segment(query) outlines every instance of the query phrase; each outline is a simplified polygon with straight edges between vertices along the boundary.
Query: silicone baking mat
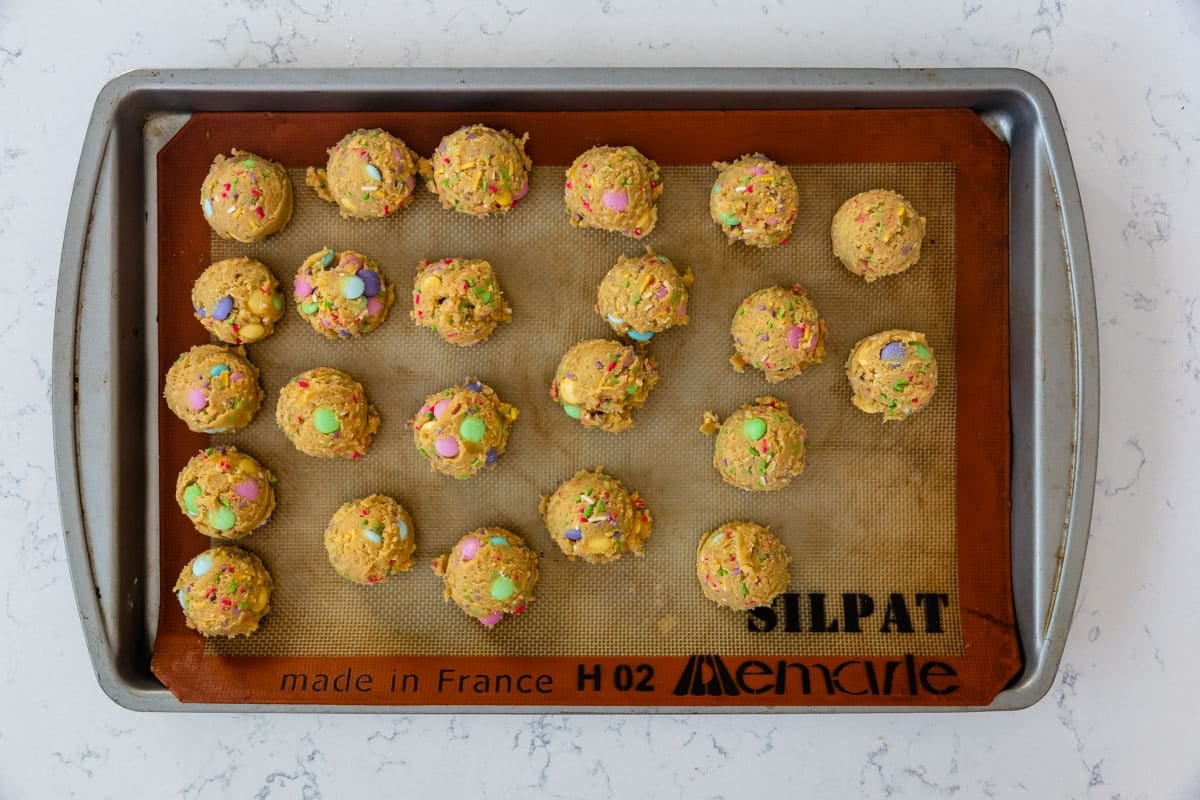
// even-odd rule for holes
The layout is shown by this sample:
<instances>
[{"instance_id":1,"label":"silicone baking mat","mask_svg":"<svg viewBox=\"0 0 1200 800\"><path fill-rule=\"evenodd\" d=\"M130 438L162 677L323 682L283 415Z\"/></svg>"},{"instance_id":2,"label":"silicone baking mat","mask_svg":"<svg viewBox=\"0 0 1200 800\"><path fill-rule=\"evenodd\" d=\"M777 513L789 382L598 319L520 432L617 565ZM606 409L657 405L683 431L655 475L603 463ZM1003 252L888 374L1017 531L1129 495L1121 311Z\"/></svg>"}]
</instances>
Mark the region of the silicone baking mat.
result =
<instances>
[{"instance_id":1,"label":"silicone baking mat","mask_svg":"<svg viewBox=\"0 0 1200 800\"><path fill-rule=\"evenodd\" d=\"M209 261L246 254L267 262L286 287L305 256L324 247L361 250L379 261L399 298L383 328L355 342L320 338L290 309L273 337L249 348L268 396L263 410L248 429L216 439L259 456L279 477L279 506L268 525L240 543L261 555L277 580L272 612L256 635L236 640L199 640L165 599L153 667L169 688L185 700L311 703L616 705L731 704L987 702L1018 669L1007 562L1007 395L1003 346L971 342L965 375L958 369L969 319L998 335L1004 328L1004 149L970 113L954 112L859 112L484 114L483 121L530 134L535 168L529 196L504 219L479 220L445 211L422 189L410 209L384 221L346 221L303 185L303 166L323 162L323 148L353 127L381 124L424 153L466 117L455 115L197 115L160 154L160 362L205 337L190 316L189 285ZM635 255L644 245L613 234L571 229L562 207L562 168L580 151L600 142L633 143L664 166L659 226L644 242L696 274L689 327L657 335L648 348L663 376L632 430L617 434L582 429L546 393L559 357L574 341L611 335L593 308L597 283L620 254ZM643 494L656 520L645 556L600 566L566 561L537 518L538 499L578 469L600 465ZM488 631L445 602L428 562L480 525L502 525L522 534L542 556L542 576L531 611ZM431 472L405 427L427 393L476 375L522 412L496 471L456 482ZM724 484L710 465L713 441L696 430L706 409L722 416L766 393L784 399L809 432L809 469L783 492L746 494ZM294 374L317 365L341 368L361 380L384 421L374 446L358 463L313 459L297 453L273 424L278 389ZM826 361L795 380L771 387L757 373L733 374L728 322L743 296L775 283L804 286L830 326ZM285 231L253 246L216 239L200 217L194 191L214 154L236 145L286 163L296 189L296 213ZM729 245L706 213L714 172L709 163L756 149L788 164L801 190L801 214L789 245L767 251ZM514 310L514 320L479 348L453 348L407 318L409 292L418 260L452 256L488 258ZM793 553L792 583L771 608L744 615L721 609L701 597L693 568L699 535L733 518L768 523ZM885 424L852 408L841 364L858 338L891 326L924 331L939 361L939 389L932 406L904 424ZM929 220L921 263L905 275L868 285L841 268L830 252L828 223L842 199L875 186L900 190ZM415 518L418 564L380 586L359 588L329 568L322 543L324 525L341 502L377 491L397 497ZM204 442L164 410L162 417L162 568L164 592L185 561L208 544L174 508L174 474ZM890 146L846 153L845 135ZM706 132L680 144L670 129Z\"/></svg>"}]
</instances>

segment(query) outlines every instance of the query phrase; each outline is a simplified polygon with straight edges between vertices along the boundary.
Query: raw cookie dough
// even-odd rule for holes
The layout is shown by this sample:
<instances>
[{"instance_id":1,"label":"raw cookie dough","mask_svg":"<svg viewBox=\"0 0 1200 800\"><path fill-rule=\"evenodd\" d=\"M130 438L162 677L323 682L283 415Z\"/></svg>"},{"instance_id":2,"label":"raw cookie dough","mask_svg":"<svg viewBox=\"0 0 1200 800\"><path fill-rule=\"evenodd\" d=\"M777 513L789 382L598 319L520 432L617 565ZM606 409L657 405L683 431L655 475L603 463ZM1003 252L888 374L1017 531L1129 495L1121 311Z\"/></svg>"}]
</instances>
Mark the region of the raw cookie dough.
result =
<instances>
[{"instance_id":1,"label":"raw cookie dough","mask_svg":"<svg viewBox=\"0 0 1200 800\"><path fill-rule=\"evenodd\" d=\"M825 354L826 327L815 306L798 285L790 287L776 286L754 292L742 302L733 318L731 329L735 353L729 360L736 372L743 372L747 366L761 370L768 383L778 383L798 375L807 368L822 361Z\"/></svg>"},{"instance_id":2,"label":"raw cookie dough","mask_svg":"<svg viewBox=\"0 0 1200 800\"><path fill-rule=\"evenodd\" d=\"M705 412L701 431L709 435L718 433L714 449L713 465L727 483L746 491L774 491L784 487L804 471L806 456L806 430L788 412L787 404L776 397L757 397L754 403L743 406L721 423L713 412Z\"/></svg>"},{"instance_id":3,"label":"raw cookie dough","mask_svg":"<svg viewBox=\"0 0 1200 800\"><path fill-rule=\"evenodd\" d=\"M273 589L273 581L262 561L254 554L235 546L218 546L200 553L184 567L174 587L188 627L207 637L218 636L233 637L252 634L257 629L260 621L270 610L270 595Z\"/></svg>"},{"instance_id":4,"label":"raw cookie dough","mask_svg":"<svg viewBox=\"0 0 1200 800\"><path fill-rule=\"evenodd\" d=\"M331 368L319 367L297 375L281 389L276 410L276 421L286 436L300 452L316 457L357 459L366 452L380 424L379 416L374 406L369 404L362 385L346 373Z\"/></svg>"},{"instance_id":5,"label":"raw cookie dough","mask_svg":"<svg viewBox=\"0 0 1200 800\"><path fill-rule=\"evenodd\" d=\"M611 432L621 431L633 426L632 411L642 406L659 378L655 361L648 356L638 354L634 347L611 340L584 340L568 350L559 363L550 391L550 397L560 404L567 415L578 420L586 427L598 427Z\"/></svg>"},{"instance_id":6,"label":"raw cookie dough","mask_svg":"<svg viewBox=\"0 0 1200 800\"><path fill-rule=\"evenodd\" d=\"M901 194L888 190L877 189L864 192L850 198L835 213L831 227L832 244L834 253L848 270L863 277L867 282L905 271L918 262L927 222Z\"/></svg>"},{"instance_id":7,"label":"raw cookie dough","mask_svg":"<svg viewBox=\"0 0 1200 800\"><path fill-rule=\"evenodd\" d=\"M444 599L452 600L467 614L489 628L501 621L505 614L520 615L534 599L532 591L539 578L538 558L521 537L505 529L497 527L484 527L471 532L460 539L448 556L444 554L433 560L434 573L444 578Z\"/></svg>"},{"instance_id":8,"label":"raw cookie dough","mask_svg":"<svg viewBox=\"0 0 1200 800\"><path fill-rule=\"evenodd\" d=\"M220 345L199 345L180 355L166 374L164 397L169 409L193 431L200 433L224 433L243 428L248 425L261 405L264 394L259 383L259 371L246 357L242 349Z\"/></svg>"},{"instance_id":9,"label":"raw cookie dough","mask_svg":"<svg viewBox=\"0 0 1200 800\"><path fill-rule=\"evenodd\" d=\"M194 284L191 297L195 316L208 331L224 342L234 345L259 341L272 334L276 322L283 314L285 298L277 291L277 279L262 262L250 258L238 257L216 262L207 267Z\"/></svg>"},{"instance_id":10,"label":"raw cookie dough","mask_svg":"<svg viewBox=\"0 0 1200 800\"><path fill-rule=\"evenodd\" d=\"M788 567L791 559L784 546L766 527L747 521L734 521L726 524L702 537L696 552L696 571L704 596L720 605L737 610L769 605L774 598L785 590L789 581Z\"/></svg>"},{"instance_id":11,"label":"raw cookie dough","mask_svg":"<svg viewBox=\"0 0 1200 800\"><path fill-rule=\"evenodd\" d=\"M692 272L688 268L682 276L667 257L659 256L647 246L645 256L633 258L622 256L601 281L595 310L605 317L616 333L640 342L648 341L655 334L672 327L688 324L688 289L693 282Z\"/></svg>"},{"instance_id":12,"label":"raw cookie dough","mask_svg":"<svg viewBox=\"0 0 1200 800\"><path fill-rule=\"evenodd\" d=\"M355 251L334 252L331 248L323 248L307 258L297 272L294 283L294 297L299 313L316 331L331 339L356 337L376 329L383 323L394 300L394 289L386 280L377 262Z\"/></svg>"},{"instance_id":13,"label":"raw cookie dough","mask_svg":"<svg viewBox=\"0 0 1200 800\"><path fill-rule=\"evenodd\" d=\"M175 495L179 508L200 532L211 537L232 540L239 539L266 524L275 507L275 476L254 458L232 446L219 446L205 449L190 459L178 476Z\"/></svg>"},{"instance_id":14,"label":"raw cookie dough","mask_svg":"<svg viewBox=\"0 0 1200 800\"><path fill-rule=\"evenodd\" d=\"M308 167L305 181L324 201L337 203L342 218L372 219L386 217L408 206L412 201L418 167L418 158L402 140L381 129L358 129L346 135L328 151L328 161L325 169Z\"/></svg>"},{"instance_id":15,"label":"raw cookie dough","mask_svg":"<svg viewBox=\"0 0 1200 800\"><path fill-rule=\"evenodd\" d=\"M462 386L452 387L430 395L410 423L417 449L428 459L433 470L453 478L466 479L485 469L491 469L505 450L510 429L519 414L516 408L502 401L490 387L470 377Z\"/></svg>"},{"instance_id":16,"label":"raw cookie dough","mask_svg":"<svg viewBox=\"0 0 1200 800\"><path fill-rule=\"evenodd\" d=\"M331 565L344 578L352 582L365 585L385 582L392 573L410 570L413 563L412 555L415 547L412 519L404 508L391 497L376 494L344 503L332 517L324 535L324 544Z\"/></svg>"},{"instance_id":17,"label":"raw cookie dough","mask_svg":"<svg viewBox=\"0 0 1200 800\"><path fill-rule=\"evenodd\" d=\"M422 261L414 279L412 318L418 326L429 328L450 343L465 347L477 344L487 339L500 322L511 322L512 313L495 277L490 262L474 259L445 258L437 261Z\"/></svg>"},{"instance_id":18,"label":"raw cookie dough","mask_svg":"<svg viewBox=\"0 0 1200 800\"><path fill-rule=\"evenodd\" d=\"M589 149L575 159L566 172L565 203L572 226L594 228L621 233L627 237L640 238L650 233L657 222L656 202L664 191L658 165L632 147L599 146Z\"/></svg>"},{"instance_id":19,"label":"raw cookie dough","mask_svg":"<svg viewBox=\"0 0 1200 800\"><path fill-rule=\"evenodd\" d=\"M616 560L627 551L642 557L644 543L652 531L651 513L637 492L631 492L618 480L604 473L598 466L594 471L581 470L558 487L552 495L542 497L539 509L550 536L563 552L572 560L579 557L590 563L604 563Z\"/></svg>"},{"instance_id":20,"label":"raw cookie dough","mask_svg":"<svg viewBox=\"0 0 1200 800\"><path fill-rule=\"evenodd\" d=\"M713 166L720 171L710 196L710 212L712 219L720 225L730 243L737 241L756 247L771 247L786 244L798 212L799 198L797 186L787 169L761 154L744 155L732 163L714 162Z\"/></svg>"},{"instance_id":21,"label":"raw cookie dough","mask_svg":"<svg viewBox=\"0 0 1200 800\"><path fill-rule=\"evenodd\" d=\"M257 242L283 229L290 219L293 211L292 185L287 173L281 165L251 153L234 149L230 158L220 155L216 157L202 185L200 199L202 212L212 229L222 238L247 243Z\"/></svg>"},{"instance_id":22,"label":"raw cookie dough","mask_svg":"<svg viewBox=\"0 0 1200 800\"><path fill-rule=\"evenodd\" d=\"M926 407L935 392L937 381L937 363L923 333L903 330L888 330L867 337L857 342L850 354L845 367L852 391L852 403L865 413L882 413L884 421L902 420Z\"/></svg>"},{"instance_id":23,"label":"raw cookie dough","mask_svg":"<svg viewBox=\"0 0 1200 800\"><path fill-rule=\"evenodd\" d=\"M497 130L478 124L463 127L443 138L430 160L420 162L421 175L426 181L427 188L438 196L444 208L453 209L472 216L483 217L506 213L526 195L532 162L525 152L528 133L517 138L507 130Z\"/></svg>"}]
</instances>

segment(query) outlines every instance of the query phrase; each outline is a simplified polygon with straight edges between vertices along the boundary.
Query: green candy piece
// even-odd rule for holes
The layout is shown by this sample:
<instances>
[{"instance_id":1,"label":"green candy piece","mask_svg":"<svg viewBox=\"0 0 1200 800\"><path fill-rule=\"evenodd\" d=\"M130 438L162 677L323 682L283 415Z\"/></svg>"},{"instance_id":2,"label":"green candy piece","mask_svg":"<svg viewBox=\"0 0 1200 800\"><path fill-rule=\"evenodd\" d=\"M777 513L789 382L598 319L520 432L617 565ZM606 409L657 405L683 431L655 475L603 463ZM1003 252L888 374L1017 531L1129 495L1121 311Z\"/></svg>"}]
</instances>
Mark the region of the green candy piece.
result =
<instances>
[{"instance_id":1,"label":"green candy piece","mask_svg":"<svg viewBox=\"0 0 1200 800\"><path fill-rule=\"evenodd\" d=\"M314 302L306 302L301 305L300 308L301 311L306 314L310 314L315 313L318 309L318 304Z\"/></svg>"},{"instance_id":2,"label":"green candy piece","mask_svg":"<svg viewBox=\"0 0 1200 800\"><path fill-rule=\"evenodd\" d=\"M506 576L500 575L495 578L492 583L490 593L492 598L498 601L503 601L511 598L514 593L516 588L512 580Z\"/></svg>"},{"instance_id":3,"label":"green candy piece","mask_svg":"<svg viewBox=\"0 0 1200 800\"><path fill-rule=\"evenodd\" d=\"M578 406L571 404L564 404L563 408L567 415L572 418L578 420L581 416L581 410Z\"/></svg>"},{"instance_id":4,"label":"green candy piece","mask_svg":"<svg viewBox=\"0 0 1200 800\"><path fill-rule=\"evenodd\" d=\"M203 493L201 488L195 482L187 486L184 490L183 497L186 509L189 516L196 516L199 512L197 502Z\"/></svg>"},{"instance_id":5,"label":"green candy piece","mask_svg":"<svg viewBox=\"0 0 1200 800\"><path fill-rule=\"evenodd\" d=\"M224 506L220 506L210 512L208 516L208 523L217 530L222 531L227 531L233 528L236 523L236 516L232 510Z\"/></svg>"},{"instance_id":6,"label":"green candy piece","mask_svg":"<svg viewBox=\"0 0 1200 800\"><path fill-rule=\"evenodd\" d=\"M282 295L273 292L271 296L271 300L273 307L277 310L282 310L284 306L284 301Z\"/></svg>"},{"instance_id":7,"label":"green candy piece","mask_svg":"<svg viewBox=\"0 0 1200 800\"><path fill-rule=\"evenodd\" d=\"M768 429L765 421L757 417L753 417L746 420L742 426L742 431L745 437L751 441L757 441L763 437Z\"/></svg>"},{"instance_id":8,"label":"green candy piece","mask_svg":"<svg viewBox=\"0 0 1200 800\"><path fill-rule=\"evenodd\" d=\"M486 425L481 419L475 416L470 416L463 419L459 428L459 435L465 440L478 443L481 442L486 432Z\"/></svg>"},{"instance_id":9,"label":"green candy piece","mask_svg":"<svg viewBox=\"0 0 1200 800\"><path fill-rule=\"evenodd\" d=\"M732 213L727 212L720 214L720 220L723 224L731 226L736 226L740 224L740 219Z\"/></svg>"},{"instance_id":10,"label":"green candy piece","mask_svg":"<svg viewBox=\"0 0 1200 800\"><path fill-rule=\"evenodd\" d=\"M327 407L321 407L316 410L313 416L313 424L320 433L327 434L331 434L337 432L340 428L340 421L334 411Z\"/></svg>"},{"instance_id":11,"label":"green candy piece","mask_svg":"<svg viewBox=\"0 0 1200 800\"><path fill-rule=\"evenodd\" d=\"M909 345L919 358L927 361L931 359L931 352L925 345L919 342L911 342Z\"/></svg>"}]
</instances>

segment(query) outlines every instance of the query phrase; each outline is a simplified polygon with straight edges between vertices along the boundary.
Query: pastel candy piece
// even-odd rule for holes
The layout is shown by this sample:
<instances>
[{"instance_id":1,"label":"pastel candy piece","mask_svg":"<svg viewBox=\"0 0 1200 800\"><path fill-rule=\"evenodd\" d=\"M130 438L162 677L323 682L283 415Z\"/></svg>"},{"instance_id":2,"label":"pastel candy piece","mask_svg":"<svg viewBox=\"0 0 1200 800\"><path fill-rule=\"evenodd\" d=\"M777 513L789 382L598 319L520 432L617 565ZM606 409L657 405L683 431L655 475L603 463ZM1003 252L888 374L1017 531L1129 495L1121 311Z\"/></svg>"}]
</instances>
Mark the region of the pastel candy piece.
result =
<instances>
[{"instance_id":1,"label":"pastel candy piece","mask_svg":"<svg viewBox=\"0 0 1200 800\"><path fill-rule=\"evenodd\" d=\"M238 471L245 474L252 475L258 475L258 465L252 458L247 457L241 459L238 463Z\"/></svg>"},{"instance_id":2,"label":"pastel candy piece","mask_svg":"<svg viewBox=\"0 0 1200 800\"><path fill-rule=\"evenodd\" d=\"M364 286L363 295L369 298L375 297L381 290L382 286L380 276L373 270L364 268L357 271L356 275L362 282Z\"/></svg>"},{"instance_id":3,"label":"pastel candy piece","mask_svg":"<svg viewBox=\"0 0 1200 800\"><path fill-rule=\"evenodd\" d=\"M252 502L258 499L260 491L259 482L254 479L246 479L235 485L234 490L235 494L240 498L248 502Z\"/></svg>"},{"instance_id":4,"label":"pastel candy piece","mask_svg":"<svg viewBox=\"0 0 1200 800\"><path fill-rule=\"evenodd\" d=\"M625 191L615 190L607 190L603 193L602 200L604 205L613 210L618 212L623 211L627 208L628 202L628 196Z\"/></svg>"},{"instance_id":5,"label":"pastel candy piece","mask_svg":"<svg viewBox=\"0 0 1200 800\"><path fill-rule=\"evenodd\" d=\"M724 225L735 226L741 222L736 215L726 212L720 215L720 220Z\"/></svg>"},{"instance_id":6,"label":"pastel candy piece","mask_svg":"<svg viewBox=\"0 0 1200 800\"><path fill-rule=\"evenodd\" d=\"M460 450L459 443L454 437L446 436L438 439L435 444L435 449L438 455L445 458L452 458L458 455Z\"/></svg>"},{"instance_id":7,"label":"pastel candy piece","mask_svg":"<svg viewBox=\"0 0 1200 800\"><path fill-rule=\"evenodd\" d=\"M789 329L787 336L788 345L792 349L798 349L804 332L803 328L799 326L794 326Z\"/></svg>"},{"instance_id":8,"label":"pastel candy piece","mask_svg":"<svg viewBox=\"0 0 1200 800\"><path fill-rule=\"evenodd\" d=\"M485 462L485 466L491 466L495 464L498 459L498 451L494 448L489 448L486 455Z\"/></svg>"},{"instance_id":9,"label":"pastel candy piece","mask_svg":"<svg viewBox=\"0 0 1200 800\"><path fill-rule=\"evenodd\" d=\"M197 502L203 493L201 488L198 484L192 483L187 486L184 491L183 496L186 509L189 516L196 516L199 512Z\"/></svg>"},{"instance_id":10,"label":"pastel candy piece","mask_svg":"<svg viewBox=\"0 0 1200 800\"><path fill-rule=\"evenodd\" d=\"M409 531L407 523L402 519L397 520L398 532L398 536L401 541L407 540Z\"/></svg>"},{"instance_id":11,"label":"pastel candy piece","mask_svg":"<svg viewBox=\"0 0 1200 800\"><path fill-rule=\"evenodd\" d=\"M351 276L347 276L342 279L340 283L340 290L345 298L353 300L363 296L365 289L365 285L364 281L356 275Z\"/></svg>"},{"instance_id":12,"label":"pastel candy piece","mask_svg":"<svg viewBox=\"0 0 1200 800\"><path fill-rule=\"evenodd\" d=\"M212 202L210 198L205 197L202 202L203 212L206 217L211 217L214 212L214 207Z\"/></svg>"},{"instance_id":13,"label":"pastel candy piece","mask_svg":"<svg viewBox=\"0 0 1200 800\"><path fill-rule=\"evenodd\" d=\"M366 307L369 315L374 316L378 315L383 309L383 303L377 296L368 298Z\"/></svg>"},{"instance_id":14,"label":"pastel candy piece","mask_svg":"<svg viewBox=\"0 0 1200 800\"><path fill-rule=\"evenodd\" d=\"M581 418L581 411L580 407L572 404L564 404L563 408L566 414L570 417L577 420Z\"/></svg>"},{"instance_id":15,"label":"pastel candy piece","mask_svg":"<svg viewBox=\"0 0 1200 800\"><path fill-rule=\"evenodd\" d=\"M490 543L495 547L502 548L506 548L511 547L509 543L504 537L500 536L494 536L490 538Z\"/></svg>"},{"instance_id":16,"label":"pastel candy piece","mask_svg":"<svg viewBox=\"0 0 1200 800\"><path fill-rule=\"evenodd\" d=\"M282 310L284 306L284 301L282 296L277 292L273 292L271 295L271 303L276 310Z\"/></svg>"},{"instance_id":17,"label":"pastel candy piece","mask_svg":"<svg viewBox=\"0 0 1200 800\"><path fill-rule=\"evenodd\" d=\"M477 381L470 381L465 384L465 386L468 390L476 393L481 392L482 388L482 384Z\"/></svg>"},{"instance_id":18,"label":"pastel candy piece","mask_svg":"<svg viewBox=\"0 0 1200 800\"><path fill-rule=\"evenodd\" d=\"M219 321L223 321L228 318L233 308L233 301L232 297L227 295L218 300L213 309L211 317Z\"/></svg>"},{"instance_id":19,"label":"pastel candy piece","mask_svg":"<svg viewBox=\"0 0 1200 800\"><path fill-rule=\"evenodd\" d=\"M497 624L502 620L504 615L502 611L495 611L485 617L479 619L480 623L487 627L492 627Z\"/></svg>"},{"instance_id":20,"label":"pastel candy piece","mask_svg":"<svg viewBox=\"0 0 1200 800\"><path fill-rule=\"evenodd\" d=\"M177 594L178 601L181 607L186 611L187 605L187 593L186 589L180 589Z\"/></svg>"},{"instance_id":21,"label":"pastel candy piece","mask_svg":"<svg viewBox=\"0 0 1200 800\"><path fill-rule=\"evenodd\" d=\"M617 325L621 324L625 321L621 318L609 313L607 316L608 321L612 324Z\"/></svg>"},{"instance_id":22,"label":"pastel candy piece","mask_svg":"<svg viewBox=\"0 0 1200 800\"><path fill-rule=\"evenodd\" d=\"M314 425L319 432L325 434L332 434L340 429L340 422L335 411L327 407L321 407L314 412L313 419Z\"/></svg>"},{"instance_id":23,"label":"pastel candy piece","mask_svg":"<svg viewBox=\"0 0 1200 800\"><path fill-rule=\"evenodd\" d=\"M365 165L365 170L366 174L370 179L378 182L382 182L382 176L380 170L372 164L369 163Z\"/></svg>"},{"instance_id":24,"label":"pastel candy piece","mask_svg":"<svg viewBox=\"0 0 1200 800\"><path fill-rule=\"evenodd\" d=\"M318 309L318 304L315 302L306 302L300 306L300 310L304 313L309 314L315 313Z\"/></svg>"},{"instance_id":25,"label":"pastel candy piece","mask_svg":"<svg viewBox=\"0 0 1200 800\"><path fill-rule=\"evenodd\" d=\"M641 332L630 330L627 335L633 340L641 342L649 341L653 336L655 332L651 331Z\"/></svg>"},{"instance_id":26,"label":"pastel candy piece","mask_svg":"<svg viewBox=\"0 0 1200 800\"><path fill-rule=\"evenodd\" d=\"M477 553L481 545L480 539L472 537L464 541L460 548L460 554L463 561L470 561Z\"/></svg>"},{"instance_id":27,"label":"pastel candy piece","mask_svg":"<svg viewBox=\"0 0 1200 800\"><path fill-rule=\"evenodd\" d=\"M758 176L767 174L767 172L764 168L757 166L753 166L750 171L752 175Z\"/></svg>"},{"instance_id":28,"label":"pastel candy piece","mask_svg":"<svg viewBox=\"0 0 1200 800\"><path fill-rule=\"evenodd\" d=\"M230 382L235 383L239 382L245 375L241 372L233 372L230 376Z\"/></svg>"},{"instance_id":29,"label":"pastel candy piece","mask_svg":"<svg viewBox=\"0 0 1200 800\"><path fill-rule=\"evenodd\" d=\"M220 375L225 372L229 372L229 366L222 364L213 367L210 371L210 377L216 377Z\"/></svg>"},{"instance_id":30,"label":"pastel candy piece","mask_svg":"<svg viewBox=\"0 0 1200 800\"><path fill-rule=\"evenodd\" d=\"M207 407L208 403L208 398L206 393L200 388L191 388L188 393L188 399L190 407L197 412Z\"/></svg>"},{"instance_id":31,"label":"pastel candy piece","mask_svg":"<svg viewBox=\"0 0 1200 800\"><path fill-rule=\"evenodd\" d=\"M236 523L236 516L232 510L224 506L219 506L209 513L207 521L214 528L219 531L227 531L233 528Z\"/></svg>"},{"instance_id":32,"label":"pastel candy piece","mask_svg":"<svg viewBox=\"0 0 1200 800\"><path fill-rule=\"evenodd\" d=\"M743 422L742 430L745 437L751 441L757 441L765 435L767 428L766 422L760 418L752 417Z\"/></svg>"},{"instance_id":33,"label":"pastel candy piece","mask_svg":"<svg viewBox=\"0 0 1200 800\"><path fill-rule=\"evenodd\" d=\"M212 555L205 553L199 556L193 561L192 568L192 572L195 577L200 577L206 574L212 569L214 564Z\"/></svg>"},{"instance_id":34,"label":"pastel candy piece","mask_svg":"<svg viewBox=\"0 0 1200 800\"><path fill-rule=\"evenodd\" d=\"M436 418L440 418L445 412L452 402L452 398L443 398L436 403L433 408L433 413Z\"/></svg>"},{"instance_id":35,"label":"pastel candy piece","mask_svg":"<svg viewBox=\"0 0 1200 800\"><path fill-rule=\"evenodd\" d=\"M312 284L308 281L306 277L298 277L295 282L295 296L302 298L307 297L311 295L313 290Z\"/></svg>"},{"instance_id":36,"label":"pastel candy piece","mask_svg":"<svg viewBox=\"0 0 1200 800\"><path fill-rule=\"evenodd\" d=\"M912 342L911 346L916 355L923 360L928 360L931 358L931 354L928 348L923 344L919 342Z\"/></svg>"},{"instance_id":37,"label":"pastel candy piece","mask_svg":"<svg viewBox=\"0 0 1200 800\"><path fill-rule=\"evenodd\" d=\"M194 306L194 310L196 314L199 318L204 319L206 316L205 310L201 307L197 306Z\"/></svg>"},{"instance_id":38,"label":"pastel candy piece","mask_svg":"<svg viewBox=\"0 0 1200 800\"><path fill-rule=\"evenodd\" d=\"M265 334L265 328L261 324L255 323L250 323L241 327L238 332L238 336L244 341L251 342L261 339Z\"/></svg>"},{"instance_id":39,"label":"pastel candy piece","mask_svg":"<svg viewBox=\"0 0 1200 800\"><path fill-rule=\"evenodd\" d=\"M894 362L900 362L905 359L907 352L905 346L899 342L889 342L880 350L880 358L885 361Z\"/></svg>"},{"instance_id":40,"label":"pastel candy piece","mask_svg":"<svg viewBox=\"0 0 1200 800\"><path fill-rule=\"evenodd\" d=\"M529 192L529 185L527 180L525 180L517 191L512 196L514 201L522 199Z\"/></svg>"},{"instance_id":41,"label":"pastel candy piece","mask_svg":"<svg viewBox=\"0 0 1200 800\"><path fill-rule=\"evenodd\" d=\"M479 417L473 416L464 418L459 428L459 433L462 438L471 442L481 442L486 432L486 425Z\"/></svg>"},{"instance_id":42,"label":"pastel candy piece","mask_svg":"<svg viewBox=\"0 0 1200 800\"><path fill-rule=\"evenodd\" d=\"M247 300L247 305L251 312L260 316L268 312L271 306L271 301L267 294L261 292L257 292L250 295Z\"/></svg>"},{"instance_id":43,"label":"pastel candy piece","mask_svg":"<svg viewBox=\"0 0 1200 800\"><path fill-rule=\"evenodd\" d=\"M571 541L578 541L582 539L582 534L581 530L573 528L574 529L568 529L564 534L565 538Z\"/></svg>"},{"instance_id":44,"label":"pastel candy piece","mask_svg":"<svg viewBox=\"0 0 1200 800\"><path fill-rule=\"evenodd\" d=\"M509 577L504 575L498 575L492 582L490 590L491 597L498 601L503 601L512 597L516 589L515 585Z\"/></svg>"},{"instance_id":45,"label":"pastel candy piece","mask_svg":"<svg viewBox=\"0 0 1200 800\"><path fill-rule=\"evenodd\" d=\"M379 533L370 528L363 528L362 531L363 536L370 541L376 544L382 544L382 538Z\"/></svg>"}]
</instances>

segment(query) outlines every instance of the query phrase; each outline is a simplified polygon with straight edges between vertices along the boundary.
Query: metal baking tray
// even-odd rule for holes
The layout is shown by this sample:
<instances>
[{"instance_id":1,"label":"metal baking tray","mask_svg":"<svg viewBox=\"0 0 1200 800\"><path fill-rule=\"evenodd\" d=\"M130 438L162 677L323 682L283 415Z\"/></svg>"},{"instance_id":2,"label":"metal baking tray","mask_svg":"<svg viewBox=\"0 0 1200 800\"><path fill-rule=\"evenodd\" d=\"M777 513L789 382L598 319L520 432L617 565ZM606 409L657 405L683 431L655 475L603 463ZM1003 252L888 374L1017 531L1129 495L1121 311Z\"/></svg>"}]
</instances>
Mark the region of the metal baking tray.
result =
<instances>
[{"instance_id":1,"label":"metal baking tray","mask_svg":"<svg viewBox=\"0 0 1200 800\"><path fill-rule=\"evenodd\" d=\"M195 111L346 111L395 108L520 110L970 108L1010 147L1009 200L1010 370L1012 429L1012 576L1015 609L1025 669L990 705L956 710L1017 709L1032 705L1050 689L1062 654L1081 577L1093 501L1099 410L1099 359L1093 281L1081 201L1061 120L1046 84L1027 72L1009 69L864 70L854 69L526 69L474 70L257 70L134 71L110 81L97 98L81 152L64 237L54 329L53 412L56 466L66 549L85 639L101 688L118 704L135 710L294 711L287 705L182 705L149 671L158 609L157 406L155 153ZM444 707L425 711L494 710ZM894 710L878 705L853 710Z\"/></svg>"}]
</instances>

